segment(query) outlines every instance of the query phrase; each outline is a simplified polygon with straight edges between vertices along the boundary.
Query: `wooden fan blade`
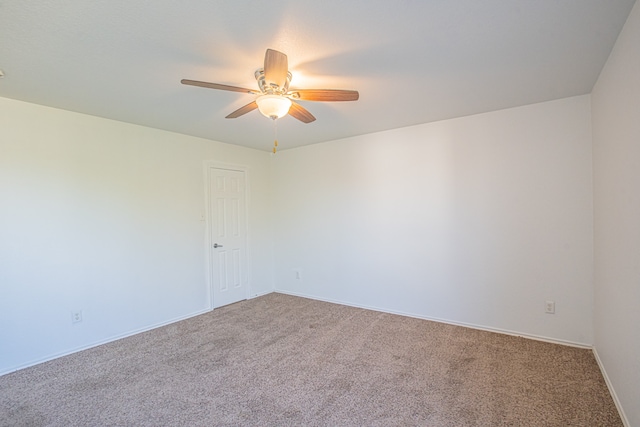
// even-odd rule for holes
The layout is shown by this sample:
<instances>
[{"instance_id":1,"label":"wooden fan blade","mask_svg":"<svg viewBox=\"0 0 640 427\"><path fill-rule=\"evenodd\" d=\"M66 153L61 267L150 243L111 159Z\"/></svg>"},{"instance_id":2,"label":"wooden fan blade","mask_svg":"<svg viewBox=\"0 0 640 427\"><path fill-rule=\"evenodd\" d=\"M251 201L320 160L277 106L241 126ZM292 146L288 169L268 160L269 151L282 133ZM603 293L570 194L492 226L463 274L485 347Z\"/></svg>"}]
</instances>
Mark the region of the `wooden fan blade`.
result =
<instances>
[{"instance_id":1,"label":"wooden fan blade","mask_svg":"<svg viewBox=\"0 0 640 427\"><path fill-rule=\"evenodd\" d=\"M355 101L359 99L359 95L358 91L350 90L319 89L318 89L299 89L288 92L295 99L310 101Z\"/></svg>"},{"instance_id":2,"label":"wooden fan blade","mask_svg":"<svg viewBox=\"0 0 640 427\"><path fill-rule=\"evenodd\" d=\"M227 116L224 118L233 119L231 118L236 118L250 112L254 110L258 107L257 103L254 101L242 107L231 113Z\"/></svg>"},{"instance_id":3,"label":"wooden fan blade","mask_svg":"<svg viewBox=\"0 0 640 427\"><path fill-rule=\"evenodd\" d=\"M292 101L292 103L288 113L295 118L305 123L310 123L316 120L316 119L310 112L300 105Z\"/></svg>"},{"instance_id":4,"label":"wooden fan blade","mask_svg":"<svg viewBox=\"0 0 640 427\"><path fill-rule=\"evenodd\" d=\"M264 70L265 82L268 84L274 84L282 88L286 82L288 71L288 60L285 54L275 50L267 49L264 62Z\"/></svg>"},{"instance_id":5,"label":"wooden fan blade","mask_svg":"<svg viewBox=\"0 0 640 427\"><path fill-rule=\"evenodd\" d=\"M182 84L195 86L214 89L223 90L227 91L240 92L254 94L258 93L257 91L249 89L239 87L220 84L191 80L186 79L182 79L181 82Z\"/></svg>"}]
</instances>

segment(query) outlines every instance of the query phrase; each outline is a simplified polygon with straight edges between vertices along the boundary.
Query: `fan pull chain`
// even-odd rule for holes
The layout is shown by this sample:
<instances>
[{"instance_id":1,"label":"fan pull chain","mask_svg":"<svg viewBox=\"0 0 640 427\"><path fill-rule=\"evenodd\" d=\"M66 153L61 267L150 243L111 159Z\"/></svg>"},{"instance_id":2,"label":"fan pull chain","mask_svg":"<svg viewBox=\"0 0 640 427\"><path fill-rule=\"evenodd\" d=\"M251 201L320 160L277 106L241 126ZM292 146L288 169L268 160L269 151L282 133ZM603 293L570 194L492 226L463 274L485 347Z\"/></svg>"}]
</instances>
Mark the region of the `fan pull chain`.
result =
<instances>
[{"instance_id":1,"label":"fan pull chain","mask_svg":"<svg viewBox=\"0 0 640 427\"><path fill-rule=\"evenodd\" d=\"M277 120L275 119L273 119L274 125L274 143L273 150L272 150L274 154L277 152L278 143L277 136Z\"/></svg>"}]
</instances>

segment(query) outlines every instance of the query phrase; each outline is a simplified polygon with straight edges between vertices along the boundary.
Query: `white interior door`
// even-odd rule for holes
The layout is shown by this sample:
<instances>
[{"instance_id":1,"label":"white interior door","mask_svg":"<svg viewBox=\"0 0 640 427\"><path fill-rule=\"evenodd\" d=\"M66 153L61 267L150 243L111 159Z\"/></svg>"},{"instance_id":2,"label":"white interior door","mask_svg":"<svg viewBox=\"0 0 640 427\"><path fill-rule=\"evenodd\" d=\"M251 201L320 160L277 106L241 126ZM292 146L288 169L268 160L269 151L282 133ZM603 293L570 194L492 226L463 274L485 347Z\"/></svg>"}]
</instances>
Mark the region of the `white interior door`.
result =
<instances>
[{"instance_id":1,"label":"white interior door","mask_svg":"<svg viewBox=\"0 0 640 427\"><path fill-rule=\"evenodd\" d=\"M216 168L211 167L209 172L210 182L209 189L211 236L210 234L211 273L213 292L213 307L215 308L246 299L248 294L248 282L245 187L245 172L241 171Z\"/></svg>"}]
</instances>

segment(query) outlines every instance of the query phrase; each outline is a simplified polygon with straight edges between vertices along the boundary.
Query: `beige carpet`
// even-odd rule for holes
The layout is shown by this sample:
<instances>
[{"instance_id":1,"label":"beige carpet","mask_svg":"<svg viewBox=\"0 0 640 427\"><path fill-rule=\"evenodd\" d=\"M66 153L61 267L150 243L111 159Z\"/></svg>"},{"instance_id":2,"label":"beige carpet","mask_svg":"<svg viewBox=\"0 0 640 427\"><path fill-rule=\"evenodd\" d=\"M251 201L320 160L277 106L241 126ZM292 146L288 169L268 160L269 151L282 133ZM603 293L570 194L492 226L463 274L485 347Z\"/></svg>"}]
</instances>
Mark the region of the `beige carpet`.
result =
<instances>
[{"instance_id":1,"label":"beige carpet","mask_svg":"<svg viewBox=\"0 0 640 427\"><path fill-rule=\"evenodd\" d=\"M7 426L427 426L616 426L622 425L591 351L283 295L272 294L218 309L213 312L0 377L0 425Z\"/></svg>"}]
</instances>

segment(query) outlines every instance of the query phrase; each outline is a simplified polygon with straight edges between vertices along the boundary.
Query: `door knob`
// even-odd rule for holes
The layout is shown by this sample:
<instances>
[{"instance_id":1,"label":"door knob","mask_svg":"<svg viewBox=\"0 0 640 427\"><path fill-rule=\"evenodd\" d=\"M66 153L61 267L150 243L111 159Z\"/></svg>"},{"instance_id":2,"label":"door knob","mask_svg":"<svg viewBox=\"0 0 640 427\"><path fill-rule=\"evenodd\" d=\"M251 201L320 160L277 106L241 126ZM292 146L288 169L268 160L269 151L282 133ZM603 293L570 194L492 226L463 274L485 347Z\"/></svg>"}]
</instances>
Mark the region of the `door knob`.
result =
<instances>
[{"instance_id":1,"label":"door knob","mask_svg":"<svg viewBox=\"0 0 640 427\"><path fill-rule=\"evenodd\" d=\"M216 248L223 247L223 245L219 245L218 243L214 243L213 247Z\"/></svg>"}]
</instances>

